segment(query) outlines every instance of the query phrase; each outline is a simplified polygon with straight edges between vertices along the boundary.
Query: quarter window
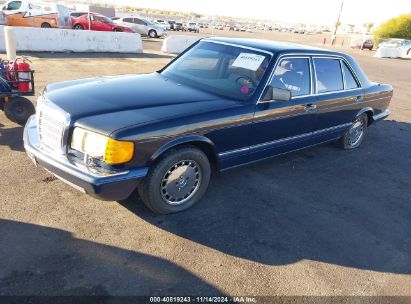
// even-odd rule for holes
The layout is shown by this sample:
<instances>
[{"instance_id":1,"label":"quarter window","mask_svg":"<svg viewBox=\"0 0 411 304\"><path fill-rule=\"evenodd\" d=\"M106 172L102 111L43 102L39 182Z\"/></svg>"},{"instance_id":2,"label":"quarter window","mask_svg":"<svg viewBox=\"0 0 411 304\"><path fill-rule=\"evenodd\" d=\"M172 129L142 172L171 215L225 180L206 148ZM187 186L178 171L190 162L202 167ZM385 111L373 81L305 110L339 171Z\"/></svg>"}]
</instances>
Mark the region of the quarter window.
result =
<instances>
[{"instance_id":1,"label":"quarter window","mask_svg":"<svg viewBox=\"0 0 411 304\"><path fill-rule=\"evenodd\" d=\"M340 61L338 59L334 59L316 58L314 60L316 75L317 83L316 81L317 89L317 93L331 92L336 91L343 90L343 79L340 65Z\"/></svg>"},{"instance_id":2,"label":"quarter window","mask_svg":"<svg viewBox=\"0 0 411 304\"><path fill-rule=\"evenodd\" d=\"M345 89L353 89L358 88L358 84L355 79L351 71L347 66L345 62L342 62L342 64L345 80Z\"/></svg>"},{"instance_id":3,"label":"quarter window","mask_svg":"<svg viewBox=\"0 0 411 304\"><path fill-rule=\"evenodd\" d=\"M299 96L306 95L310 94L310 64L308 58L288 58L282 60L276 69L271 84L272 87L286 89L290 90L292 92L292 96Z\"/></svg>"}]
</instances>

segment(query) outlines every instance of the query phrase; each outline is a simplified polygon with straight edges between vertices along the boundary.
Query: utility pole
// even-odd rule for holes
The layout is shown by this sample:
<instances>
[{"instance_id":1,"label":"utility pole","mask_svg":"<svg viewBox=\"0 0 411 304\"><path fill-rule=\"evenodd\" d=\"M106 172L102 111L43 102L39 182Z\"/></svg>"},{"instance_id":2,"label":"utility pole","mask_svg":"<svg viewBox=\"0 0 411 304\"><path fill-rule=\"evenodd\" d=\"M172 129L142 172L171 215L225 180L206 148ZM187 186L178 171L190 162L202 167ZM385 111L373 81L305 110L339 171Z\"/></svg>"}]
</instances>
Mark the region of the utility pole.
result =
<instances>
[{"instance_id":1,"label":"utility pole","mask_svg":"<svg viewBox=\"0 0 411 304\"><path fill-rule=\"evenodd\" d=\"M332 41L332 45L334 45L336 39L336 35L337 31L340 21L341 14L343 9L343 2L342 0L340 9L339 13L336 24L335 23L335 28Z\"/></svg>"}]
</instances>

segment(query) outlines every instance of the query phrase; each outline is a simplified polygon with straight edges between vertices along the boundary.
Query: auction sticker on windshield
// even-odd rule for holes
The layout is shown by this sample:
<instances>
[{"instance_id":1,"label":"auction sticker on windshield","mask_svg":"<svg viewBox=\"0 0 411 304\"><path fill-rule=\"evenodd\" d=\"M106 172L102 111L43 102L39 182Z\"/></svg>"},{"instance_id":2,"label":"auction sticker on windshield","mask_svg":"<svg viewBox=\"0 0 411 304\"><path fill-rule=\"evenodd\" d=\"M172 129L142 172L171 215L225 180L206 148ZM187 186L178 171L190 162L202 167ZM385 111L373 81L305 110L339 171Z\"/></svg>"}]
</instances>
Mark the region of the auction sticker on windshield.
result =
<instances>
[{"instance_id":1,"label":"auction sticker on windshield","mask_svg":"<svg viewBox=\"0 0 411 304\"><path fill-rule=\"evenodd\" d=\"M232 66L246 69L250 70L255 71L259 68L262 62L263 62L265 58L266 57L261 55L249 53L240 53L239 55L233 63Z\"/></svg>"}]
</instances>

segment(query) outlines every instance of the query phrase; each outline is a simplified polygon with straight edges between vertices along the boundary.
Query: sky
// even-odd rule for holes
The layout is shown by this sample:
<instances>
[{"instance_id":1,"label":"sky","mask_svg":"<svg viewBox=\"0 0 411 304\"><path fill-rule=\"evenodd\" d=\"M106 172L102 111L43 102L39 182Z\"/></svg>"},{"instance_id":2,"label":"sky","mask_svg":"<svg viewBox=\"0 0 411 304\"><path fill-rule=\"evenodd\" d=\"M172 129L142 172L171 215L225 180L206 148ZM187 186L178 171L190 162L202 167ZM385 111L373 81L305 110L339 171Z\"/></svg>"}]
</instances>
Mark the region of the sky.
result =
<instances>
[{"instance_id":1,"label":"sky","mask_svg":"<svg viewBox=\"0 0 411 304\"><path fill-rule=\"evenodd\" d=\"M273 0L269 1L261 0L251 0L247 1L241 0L232 1L224 0L117 0L114 2L124 5L187 12L195 12L204 14L243 17L261 19L275 20L293 23L297 22L323 24L332 24L336 21L341 4L341 0ZM380 23L392 17L406 13L411 13L411 0L344 0L344 5L341 17L341 22L345 24L362 24L366 22Z\"/></svg>"}]
</instances>

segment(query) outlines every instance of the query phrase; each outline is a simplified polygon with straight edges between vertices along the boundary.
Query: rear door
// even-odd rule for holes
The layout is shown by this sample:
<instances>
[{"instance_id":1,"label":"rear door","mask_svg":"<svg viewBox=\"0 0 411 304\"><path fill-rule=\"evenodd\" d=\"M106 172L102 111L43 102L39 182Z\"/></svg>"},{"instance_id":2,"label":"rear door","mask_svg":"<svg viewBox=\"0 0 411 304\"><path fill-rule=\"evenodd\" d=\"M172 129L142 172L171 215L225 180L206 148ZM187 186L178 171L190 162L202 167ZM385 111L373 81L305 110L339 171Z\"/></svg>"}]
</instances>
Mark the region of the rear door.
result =
<instances>
[{"instance_id":1,"label":"rear door","mask_svg":"<svg viewBox=\"0 0 411 304\"><path fill-rule=\"evenodd\" d=\"M134 22L134 18L130 17L126 17L128 18L123 18L121 22L121 25L126 26L136 31L136 27Z\"/></svg>"},{"instance_id":2,"label":"rear door","mask_svg":"<svg viewBox=\"0 0 411 304\"><path fill-rule=\"evenodd\" d=\"M315 103L316 99L313 94L313 86L311 77L312 70L309 56L285 57L280 60L276 67L270 84L272 87L291 90L293 98L289 101L282 101L274 100L267 102L257 104L255 113L251 139L250 156L250 161L261 159L301 148L310 145L312 132L315 124L316 116L316 107Z\"/></svg>"},{"instance_id":3,"label":"rear door","mask_svg":"<svg viewBox=\"0 0 411 304\"><path fill-rule=\"evenodd\" d=\"M133 18L133 21L135 29L139 34L143 35L147 35L148 33L146 25L145 26L145 21L141 19L137 18Z\"/></svg>"},{"instance_id":4,"label":"rear door","mask_svg":"<svg viewBox=\"0 0 411 304\"><path fill-rule=\"evenodd\" d=\"M343 58L337 57L314 57L313 60L315 75L315 87L317 98L317 109L318 113L317 122L314 131L313 138L316 142L330 140L338 137L350 127L353 119L357 113L360 106L364 99L362 90L359 82L352 69Z\"/></svg>"}]
</instances>

